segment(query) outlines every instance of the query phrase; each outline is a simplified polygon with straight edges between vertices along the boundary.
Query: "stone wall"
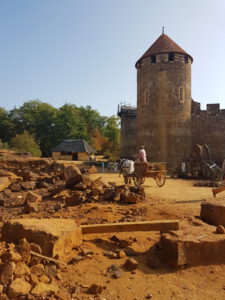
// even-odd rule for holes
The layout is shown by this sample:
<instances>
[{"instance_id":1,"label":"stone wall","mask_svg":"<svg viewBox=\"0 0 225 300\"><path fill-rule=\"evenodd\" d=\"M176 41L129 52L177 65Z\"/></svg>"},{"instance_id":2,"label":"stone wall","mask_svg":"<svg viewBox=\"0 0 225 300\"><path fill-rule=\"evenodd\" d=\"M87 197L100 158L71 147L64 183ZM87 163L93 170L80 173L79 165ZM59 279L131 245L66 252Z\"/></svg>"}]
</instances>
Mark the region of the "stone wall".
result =
<instances>
[{"instance_id":1,"label":"stone wall","mask_svg":"<svg viewBox=\"0 0 225 300\"><path fill-rule=\"evenodd\" d=\"M52 152L52 157L56 160L72 160L72 154L70 155L61 155L61 152Z\"/></svg>"},{"instance_id":2,"label":"stone wall","mask_svg":"<svg viewBox=\"0 0 225 300\"><path fill-rule=\"evenodd\" d=\"M225 109L220 109L220 104L208 104L206 110L201 110L199 103L192 101L192 145L199 144L206 144L209 146L212 160L219 164L221 166L223 161L225 158Z\"/></svg>"},{"instance_id":3,"label":"stone wall","mask_svg":"<svg viewBox=\"0 0 225 300\"><path fill-rule=\"evenodd\" d=\"M84 152L80 152L79 154L78 152L78 160L80 161L84 161L89 160L89 157L88 153Z\"/></svg>"},{"instance_id":4,"label":"stone wall","mask_svg":"<svg viewBox=\"0 0 225 300\"><path fill-rule=\"evenodd\" d=\"M135 154L138 149L137 148L136 133L137 135L136 120L137 109L133 107L124 105L119 108L118 115L121 119L121 154L120 156L124 158L134 158Z\"/></svg>"},{"instance_id":5,"label":"stone wall","mask_svg":"<svg viewBox=\"0 0 225 300\"><path fill-rule=\"evenodd\" d=\"M172 170L185 158L189 156L191 144L191 59L182 54L174 54L174 60L169 62L169 54L158 54L156 57L156 63L153 63L149 57L142 60L137 67L137 143L138 147L143 144L146 149L148 161L164 161L168 163L168 168Z\"/></svg>"},{"instance_id":6,"label":"stone wall","mask_svg":"<svg viewBox=\"0 0 225 300\"><path fill-rule=\"evenodd\" d=\"M73 158L72 154L70 155L62 155L61 152L52 152L52 157L56 160L73 160ZM89 155L87 153L83 152L83 153L81 152L79 153L78 154L78 160L80 161L84 161L89 160Z\"/></svg>"}]
</instances>

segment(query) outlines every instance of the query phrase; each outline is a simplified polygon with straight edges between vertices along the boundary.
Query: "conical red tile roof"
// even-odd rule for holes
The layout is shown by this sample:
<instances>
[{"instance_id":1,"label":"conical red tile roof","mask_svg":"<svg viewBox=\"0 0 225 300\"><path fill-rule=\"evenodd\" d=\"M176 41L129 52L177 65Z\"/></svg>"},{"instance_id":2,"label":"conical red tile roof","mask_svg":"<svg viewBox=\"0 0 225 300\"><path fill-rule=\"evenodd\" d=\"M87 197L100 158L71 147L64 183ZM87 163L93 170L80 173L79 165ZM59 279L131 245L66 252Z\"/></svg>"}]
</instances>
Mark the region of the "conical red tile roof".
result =
<instances>
[{"instance_id":1,"label":"conical red tile roof","mask_svg":"<svg viewBox=\"0 0 225 300\"><path fill-rule=\"evenodd\" d=\"M170 38L165 34L162 34L150 47L142 56L137 62L136 64L141 60L144 58L149 57L152 55L154 55L164 53L179 53L188 55L191 59L193 62L193 58L184 50Z\"/></svg>"}]
</instances>

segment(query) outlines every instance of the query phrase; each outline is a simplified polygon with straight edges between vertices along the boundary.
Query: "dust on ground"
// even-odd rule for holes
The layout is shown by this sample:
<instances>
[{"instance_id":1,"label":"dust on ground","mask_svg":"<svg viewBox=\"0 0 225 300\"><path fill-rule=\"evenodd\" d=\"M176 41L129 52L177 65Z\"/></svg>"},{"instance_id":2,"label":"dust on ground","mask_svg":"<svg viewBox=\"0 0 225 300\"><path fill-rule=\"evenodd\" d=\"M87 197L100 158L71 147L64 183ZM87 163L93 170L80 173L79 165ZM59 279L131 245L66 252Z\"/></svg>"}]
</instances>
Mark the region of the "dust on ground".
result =
<instances>
[{"instance_id":1,"label":"dust on ground","mask_svg":"<svg viewBox=\"0 0 225 300\"><path fill-rule=\"evenodd\" d=\"M157 246L160 236L160 232L126 232L128 233L102 234L88 234L83 236L83 243L80 248L74 249L74 259L64 268L59 268L57 272L57 283L60 288L58 295L37 299L64 299L91 300L95 299L104 300L142 300L147 299L166 300L170 299L189 300L225 299L225 282L224 275L225 265L208 265L200 266L178 269L173 268L158 257L154 256L153 248ZM90 202L75 206L66 206L48 198L44 199L44 210L25 214L19 205L15 207L7 206L2 212L2 219L37 217L42 218L67 218L75 220L77 224L93 224L119 222L146 221L154 220L177 219L183 222L188 226L198 219L200 212L200 206L202 202L212 198L211 188L193 187L193 181L167 178L166 184L159 189L153 179L146 179L144 185L146 196L145 202L133 204L116 203L111 201ZM101 173L99 168L98 173L89 175L93 180L100 177L118 185L123 184L123 178L114 173ZM128 258L134 258L138 265L133 271L129 271L123 266ZM91 293L90 288L94 283L99 289L100 293ZM44 189L36 189L35 192L45 195ZM217 200L223 199L224 194L221 193ZM199 228L199 235L205 234ZM35 299L31 295L29 299Z\"/></svg>"}]
</instances>

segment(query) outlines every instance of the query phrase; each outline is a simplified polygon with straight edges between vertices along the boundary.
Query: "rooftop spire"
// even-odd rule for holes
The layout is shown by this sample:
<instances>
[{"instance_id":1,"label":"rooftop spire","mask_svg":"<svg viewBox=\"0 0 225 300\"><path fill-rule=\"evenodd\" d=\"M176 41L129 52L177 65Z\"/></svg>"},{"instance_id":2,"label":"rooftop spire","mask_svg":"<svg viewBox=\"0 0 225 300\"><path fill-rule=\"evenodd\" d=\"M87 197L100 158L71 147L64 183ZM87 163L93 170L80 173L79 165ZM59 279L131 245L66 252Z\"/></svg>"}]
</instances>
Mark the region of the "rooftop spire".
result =
<instances>
[{"instance_id":1,"label":"rooftop spire","mask_svg":"<svg viewBox=\"0 0 225 300\"><path fill-rule=\"evenodd\" d=\"M165 27L163 25L162 29L162 33L164 36L164 31Z\"/></svg>"}]
</instances>

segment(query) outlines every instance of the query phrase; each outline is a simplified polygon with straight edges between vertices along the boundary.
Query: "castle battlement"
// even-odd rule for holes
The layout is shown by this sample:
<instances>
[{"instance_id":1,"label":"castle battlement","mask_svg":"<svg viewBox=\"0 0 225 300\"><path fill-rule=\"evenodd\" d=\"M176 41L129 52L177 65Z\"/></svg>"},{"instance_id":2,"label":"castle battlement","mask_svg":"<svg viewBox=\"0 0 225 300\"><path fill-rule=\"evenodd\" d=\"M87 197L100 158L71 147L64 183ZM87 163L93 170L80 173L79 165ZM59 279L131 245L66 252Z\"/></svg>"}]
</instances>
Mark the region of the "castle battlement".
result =
<instances>
[{"instance_id":1,"label":"castle battlement","mask_svg":"<svg viewBox=\"0 0 225 300\"><path fill-rule=\"evenodd\" d=\"M206 106L206 110L201 110L201 104L192 100L192 116L196 117L201 116L216 116L220 115L225 116L225 109L220 109L220 103L208 104Z\"/></svg>"}]
</instances>

